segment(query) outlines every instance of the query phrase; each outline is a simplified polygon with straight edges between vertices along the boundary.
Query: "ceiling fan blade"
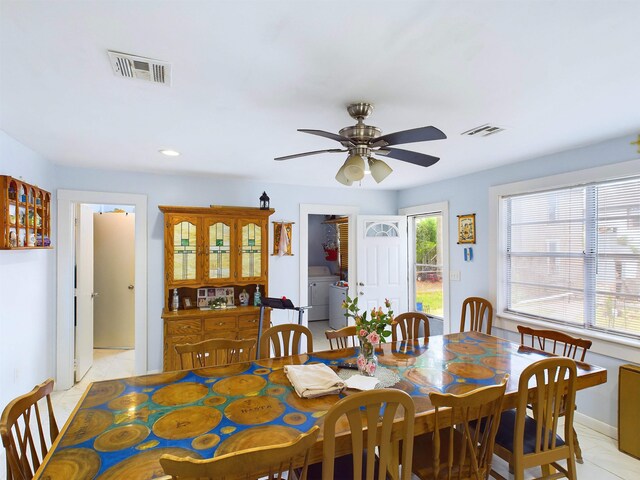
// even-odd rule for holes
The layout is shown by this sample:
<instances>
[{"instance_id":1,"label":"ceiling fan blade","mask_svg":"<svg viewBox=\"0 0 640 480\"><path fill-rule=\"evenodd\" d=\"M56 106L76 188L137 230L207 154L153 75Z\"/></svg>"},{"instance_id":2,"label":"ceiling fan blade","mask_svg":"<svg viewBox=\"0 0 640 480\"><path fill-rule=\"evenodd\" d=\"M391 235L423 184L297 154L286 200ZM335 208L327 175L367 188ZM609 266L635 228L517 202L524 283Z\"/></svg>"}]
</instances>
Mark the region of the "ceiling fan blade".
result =
<instances>
[{"instance_id":1,"label":"ceiling fan blade","mask_svg":"<svg viewBox=\"0 0 640 480\"><path fill-rule=\"evenodd\" d=\"M428 167L439 161L439 157L435 157L430 155L416 152L392 148L384 148L384 150L376 151L372 153L382 155L424 167Z\"/></svg>"},{"instance_id":2,"label":"ceiling fan blade","mask_svg":"<svg viewBox=\"0 0 640 480\"><path fill-rule=\"evenodd\" d=\"M320 130L308 129L298 129L298 131L311 134L320 136L334 140L339 142L353 145L353 142L348 138L341 135L328 132Z\"/></svg>"},{"instance_id":3,"label":"ceiling fan blade","mask_svg":"<svg viewBox=\"0 0 640 480\"><path fill-rule=\"evenodd\" d=\"M349 150L337 149L327 149L325 150L319 150L284 156L274 158L274 160L279 161L291 159L301 157L313 155L323 153L334 153L345 152Z\"/></svg>"},{"instance_id":4,"label":"ceiling fan blade","mask_svg":"<svg viewBox=\"0 0 640 480\"><path fill-rule=\"evenodd\" d=\"M443 132L437 128L432 126L429 126L391 133L377 138L369 145L372 147L383 147L389 145L393 145L443 139L447 138Z\"/></svg>"}]
</instances>

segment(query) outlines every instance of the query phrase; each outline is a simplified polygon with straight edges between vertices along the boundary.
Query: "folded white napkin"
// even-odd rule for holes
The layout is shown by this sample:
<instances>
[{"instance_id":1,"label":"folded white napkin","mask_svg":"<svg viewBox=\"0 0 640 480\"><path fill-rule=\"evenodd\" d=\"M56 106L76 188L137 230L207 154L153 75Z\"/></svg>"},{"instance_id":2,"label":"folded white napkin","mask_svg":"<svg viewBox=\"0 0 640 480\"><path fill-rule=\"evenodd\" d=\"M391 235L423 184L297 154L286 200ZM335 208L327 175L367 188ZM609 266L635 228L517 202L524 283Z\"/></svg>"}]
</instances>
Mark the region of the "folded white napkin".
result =
<instances>
[{"instance_id":1,"label":"folded white napkin","mask_svg":"<svg viewBox=\"0 0 640 480\"><path fill-rule=\"evenodd\" d=\"M299 396L305 398L312 398L320 396L340 393L345 387L344 381L328 366L324 364L312 364L310 365L286 365L284 368L285 373Z\"/></svg>"},{"instance_id":2,"label":"folded white napkin","mask_svg":"<svg viewBox=\"0 0 640 480\"><path fill-rule=\"evenodd\" d=\"M370 390L374 389L379 382L377 378L373 377L369 377L362 375L356 374L348 378L345 383L346 387L348 388L360 390Z\"/></svg>"}]
</instances>

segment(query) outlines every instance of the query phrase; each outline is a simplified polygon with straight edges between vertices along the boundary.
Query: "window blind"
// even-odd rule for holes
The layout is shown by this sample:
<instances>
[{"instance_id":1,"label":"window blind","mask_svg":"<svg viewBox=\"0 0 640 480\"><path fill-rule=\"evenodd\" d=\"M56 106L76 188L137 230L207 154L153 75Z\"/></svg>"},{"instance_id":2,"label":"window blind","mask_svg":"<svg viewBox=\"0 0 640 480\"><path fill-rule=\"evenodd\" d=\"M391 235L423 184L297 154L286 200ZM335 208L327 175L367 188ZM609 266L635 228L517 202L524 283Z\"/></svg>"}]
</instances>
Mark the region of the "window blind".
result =
<instances>
[{"instance_id":1,"label":"window blind","mask_svg":"<svg viewBox=\"0 0 640 480\"><path fill-rule=\"evenodd\" d=\"M345 222L337 224L338 235L339 249L339 266L341 273L347 272L348 268L348 260L349 256L348 245L348 223L345 218Z\"/></svg>"},{"instance_id":2,"label":"window blind","mask_svg":"<svg viewBox=\"0 0 640 480\"><path fill-rule=\"evenodd\" d=\"M502 198L505 253L503 263L505 283L503 287L507 311L532 317L627 335L640 336L640 178L633 178L513 196Z\"/></svg>"}]
</instances>

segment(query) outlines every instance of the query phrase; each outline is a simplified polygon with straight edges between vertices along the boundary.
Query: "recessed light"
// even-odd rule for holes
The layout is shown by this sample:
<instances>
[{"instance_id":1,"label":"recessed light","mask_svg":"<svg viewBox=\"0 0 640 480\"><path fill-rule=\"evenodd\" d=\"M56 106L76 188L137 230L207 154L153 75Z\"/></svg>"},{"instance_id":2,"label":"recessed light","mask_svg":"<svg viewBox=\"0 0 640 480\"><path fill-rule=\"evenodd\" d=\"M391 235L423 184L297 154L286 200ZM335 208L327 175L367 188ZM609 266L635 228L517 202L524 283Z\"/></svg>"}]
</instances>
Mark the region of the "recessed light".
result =
<instances>
[{"instance_id":1,"label":"recessed light","mask_svg":"<svg viewBox=\"0 0 640 480\"><path fill-rule=\"evenodd\" d=\"M162 149L158 151L160 152L160 153L167 156L179 156L180 154L180 152L174 150L168 149Z\"/></svg>"}]
</instances>

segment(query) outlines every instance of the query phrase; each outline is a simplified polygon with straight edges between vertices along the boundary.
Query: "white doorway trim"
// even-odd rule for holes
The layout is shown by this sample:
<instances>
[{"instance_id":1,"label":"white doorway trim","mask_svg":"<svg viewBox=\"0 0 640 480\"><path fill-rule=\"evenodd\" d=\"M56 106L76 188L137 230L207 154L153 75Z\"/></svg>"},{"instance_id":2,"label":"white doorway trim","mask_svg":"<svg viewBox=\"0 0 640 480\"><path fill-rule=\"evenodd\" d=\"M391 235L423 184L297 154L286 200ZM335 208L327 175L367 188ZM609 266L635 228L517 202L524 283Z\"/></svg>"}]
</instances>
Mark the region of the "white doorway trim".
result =
<instances>
[{"instance_id":1,"label":"white doorway trim","mask_svg":"<svg viewBox=\"0 0 640 480\"><path fill-rule=\"evenodd\" d=\"M355 290L356 266L356 224L359 207L353 206L330 205L322 204L300 204L300 235L299 233L300 271L299 275L300 283L300 306L308 306L308 231L309 215L334 215L347 216L349 220L348 231L349 238L348 241L349 257L348 272L349 296L352 297ZM304 322L308 324L306 315Z\"/></svg>"},{"instance_id":2,"label":"white doorway trim","mask_svg":"<svg viewBox=\"0 0 640 480\"><path fill-rule=\"evenodd\" d=\"M57 190L57 197L57 302L56 323L57 327L56 340L56 388L64 390L71 388L74 383L74 310L73 306L74 250L74 205L80 203L130 205L135 206L135 330L135 374L143 374L147 372L147 196L138 194L65 190Z\"/></svg>"},{"instance_id":3,"label":"white doorway trim","mask_svg":"<svg viewBox=\"0 0 640 480\"><path fill-rule=\"evenodd\" d=\"M422 205L399 209L399 214L407 216L422 215L437 212L442 212L443 273L442 271L443 283L443 333L446 334L452 332L452 320L450 314L450 287L449 272L450 268L449 247L449 224L448 201ZM408 259L409 265L414 262L415 246L408 249ZM409 296L414 297L415 284L414 279L409 282ZM407 240L415 241L415 238L412 239L413 235L409 235ZM411 306L411 297L408 302ZM413 271L408 267L409 272Z\"/></svg>"}]
</instances>

